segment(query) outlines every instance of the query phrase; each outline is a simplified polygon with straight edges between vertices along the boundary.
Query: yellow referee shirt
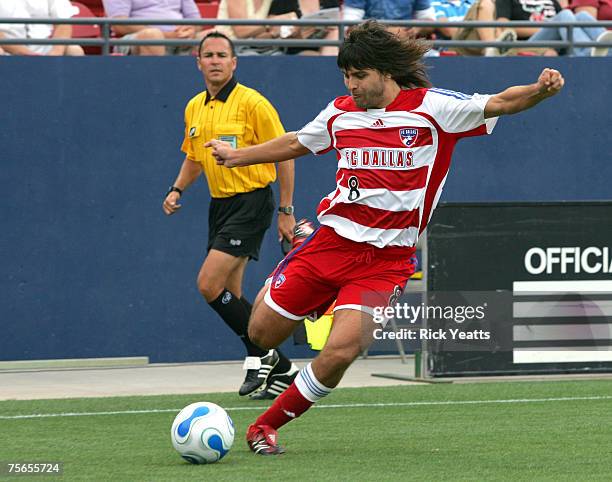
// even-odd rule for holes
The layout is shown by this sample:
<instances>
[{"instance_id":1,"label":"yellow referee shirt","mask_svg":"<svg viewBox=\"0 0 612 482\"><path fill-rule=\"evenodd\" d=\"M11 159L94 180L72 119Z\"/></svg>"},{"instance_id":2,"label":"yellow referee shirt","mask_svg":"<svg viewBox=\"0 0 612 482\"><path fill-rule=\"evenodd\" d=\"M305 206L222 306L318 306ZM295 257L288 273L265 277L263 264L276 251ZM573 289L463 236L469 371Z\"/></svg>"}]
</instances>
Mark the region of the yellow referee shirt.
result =
<instances>
[{"instance_id":1,"label":"yellow referee shirt","mask_svg":"<svg viewBox=\"0 0 612 482\"><path fill-rule=\"evenodd\" d=\"M185 111L185 134L182 149L190 160L200 162L206 176L211 196L215 198L223 198L265 187L276 180L276 169L273 163L259 164L230 169L216 164L209 148L205 148L204 144L213 138L229 142L235 149L262 143L280 136L285 133L277 112L268 100L255 90L241 85L233 77L213 99L206 90L190 100Z\"/></svg>"}]
</instances>

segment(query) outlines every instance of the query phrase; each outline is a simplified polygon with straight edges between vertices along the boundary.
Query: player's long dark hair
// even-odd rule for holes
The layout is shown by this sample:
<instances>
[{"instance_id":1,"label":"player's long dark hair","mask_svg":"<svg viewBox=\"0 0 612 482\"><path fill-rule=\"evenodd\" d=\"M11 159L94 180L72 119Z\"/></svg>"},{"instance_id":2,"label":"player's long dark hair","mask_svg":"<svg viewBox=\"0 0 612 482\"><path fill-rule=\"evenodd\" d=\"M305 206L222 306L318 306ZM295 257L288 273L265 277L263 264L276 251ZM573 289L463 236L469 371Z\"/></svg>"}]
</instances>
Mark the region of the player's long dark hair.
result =
<instances>
[{"instance_id":1,"label":"player's long dark hair","mask_svg":"<svg viewBox=\"0 0 612 482\"><path fill-rule=\"evenodd\" d=\"M336 63L340 69L344 71L351 69L374 69L384 74L388 74L403 88L430 87L431 85L426 73L426 68L422 58L431 47L425 42L417 39L402 39L385 28L385 26L374 20L369 20L350 31L340 48Z\"/></svg>"}]
</instances>

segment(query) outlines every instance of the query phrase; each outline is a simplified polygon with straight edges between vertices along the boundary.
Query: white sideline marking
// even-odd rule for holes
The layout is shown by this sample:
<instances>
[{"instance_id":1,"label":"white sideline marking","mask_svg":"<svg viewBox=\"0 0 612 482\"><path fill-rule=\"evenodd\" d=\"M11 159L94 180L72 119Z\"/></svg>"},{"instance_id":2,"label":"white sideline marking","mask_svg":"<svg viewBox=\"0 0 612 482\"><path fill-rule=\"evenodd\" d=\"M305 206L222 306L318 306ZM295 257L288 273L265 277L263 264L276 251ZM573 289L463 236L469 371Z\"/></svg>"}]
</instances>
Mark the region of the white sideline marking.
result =
<instances>
[{"instance_id":1,"label":"white sideline marking","mask_svg":"<svg viewBox=\"0 0 612 482\"><path fill-rule=\"evenodd\" d=\"M401 407L424 406L453 405L487 404L522 403L534 403L568 401L579 401L602 400L612 399L612 395L605 396L568 397L550 398L528 399L473 400L442 401L403 402L375 403L335 404L326 404L316 405L312 408L319 409L353 408L382 407ZM0 416L0 420L29 419L59 417L91 416L108 415L138 414L165 413L172 412L177 413L181 410L181 408L171 409L133 410L117 411L95 412L79 412L36 414L5 416ZM262 406L241 406L239 407L229 407L225 409L228 411L261 410L268 407Z\"/></svg>"}]
</instances>

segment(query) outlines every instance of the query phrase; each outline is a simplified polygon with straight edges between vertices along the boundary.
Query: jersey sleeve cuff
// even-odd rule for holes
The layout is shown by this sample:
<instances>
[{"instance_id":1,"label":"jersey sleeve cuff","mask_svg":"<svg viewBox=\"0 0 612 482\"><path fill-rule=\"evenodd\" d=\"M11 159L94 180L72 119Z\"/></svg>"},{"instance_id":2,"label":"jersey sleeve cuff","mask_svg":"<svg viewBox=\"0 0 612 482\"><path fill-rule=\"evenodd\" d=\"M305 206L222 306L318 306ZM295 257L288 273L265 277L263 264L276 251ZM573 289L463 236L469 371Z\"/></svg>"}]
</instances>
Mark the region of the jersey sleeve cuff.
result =
<instances>
[{"instance_id":1,"label":"jersey sleeve cuff","mask_svg":"<svg viewBox=\"0 0 612 482\"><path fill-rule=\"evenodd\" d=\"M482 113L487 134L491 134L493 131L500 117L496 117L488 118L484 119L484 113L486 105L492 96L488 95L475 94L472 98L473 101L477 103L479 107L482 111Z\"/></svg>"},{"instance_id":2,"label":"jersey sleeve cuff","mask_svg":"<svg viewBox=\"0 0 612 482\"><path fill-rule=\"evenodd\" d=\"M312 136L311 136L304 132L298 131L296 134L298 141L305 147L314 154L322 154L329 151L332 147L328 145L324 146L313 142Z\"/></svg>"}]
</instances>

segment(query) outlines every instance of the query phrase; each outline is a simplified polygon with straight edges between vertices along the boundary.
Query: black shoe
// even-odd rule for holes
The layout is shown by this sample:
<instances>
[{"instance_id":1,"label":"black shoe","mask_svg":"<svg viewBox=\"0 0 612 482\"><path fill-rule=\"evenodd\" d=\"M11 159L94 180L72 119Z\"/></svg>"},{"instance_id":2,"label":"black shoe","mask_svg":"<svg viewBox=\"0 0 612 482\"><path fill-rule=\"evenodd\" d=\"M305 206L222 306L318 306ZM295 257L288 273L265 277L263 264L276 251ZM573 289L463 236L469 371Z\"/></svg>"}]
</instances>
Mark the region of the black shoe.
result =
<instances>
[{"instance_id":1,"label":"black shoe","mask_svg":"<svg viewBox=\"0 0 612 482\"><path fill-rule=\"evenodd\" d=\"M270 350L266 355L260 358L255 356L250 356L246 357L243 367L247 372L245 379L239 390L239 395L244 396L252 393L266 383L269 376L274 367L278 364L279 360L278 353L274 350Z\"/></svg>"},{"instance_id":2,"label":"black shoe","mask_svg":"<svg viewBox=\"0 0 612 482\"><path fill-rule=\"evenodd\" d=\"M291 368L287 373L276 374L272 373L263 389L251 395L249 399L256 400L273 400L286 390L296 378L299 372L299 368L294 364L292 364Z\"/></svg>"}]
</instances>

